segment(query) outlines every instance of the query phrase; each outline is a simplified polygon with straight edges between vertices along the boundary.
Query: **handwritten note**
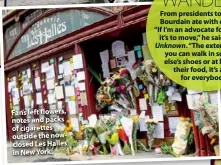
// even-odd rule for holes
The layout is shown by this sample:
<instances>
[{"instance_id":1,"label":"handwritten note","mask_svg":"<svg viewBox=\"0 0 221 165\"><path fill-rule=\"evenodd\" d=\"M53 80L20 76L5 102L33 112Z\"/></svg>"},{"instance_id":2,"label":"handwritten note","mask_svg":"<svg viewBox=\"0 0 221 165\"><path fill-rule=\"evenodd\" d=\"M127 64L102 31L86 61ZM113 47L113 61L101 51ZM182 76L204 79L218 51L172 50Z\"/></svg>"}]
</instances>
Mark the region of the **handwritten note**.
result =
<instances>
[{"instance_id":1,"label":"handwritten note","mask_svg":"<svg viewBox=\"0 0 221 165\"><path fill-rule=\"evenodd\" d=\"M56 85L55 90L56 99L63 99L64 97L63 90L63 86L57 86Z\"/></svg>"},{"instance_id":2,"label":"handwritten note","mask_svg":"<svg viewBox=\"0 0 221 165\"><path fill-rule=\"evenodd\" d=\"M105 64L109 62L109 51L107 50L100 52L100 57L103 65L104 64Z\"/></svg>"},{"instance_id":3,"label":"handwritten note","mask_svg":"<svg viewBox=\"0 0 221 165\"><path fill-rule=\"evenodd\" d=\"M71 70L70 61L65 61L67 62L63 62L63 68L64 76L67 76L72 74Z\"/></svg>"},{"instance_id":4,"label":"handwritten note","mask_svg":"<svg viewBox=\"0 0 221 165\"><path fill-rule=\"evenodd\" d=\"M38 78L35 78L35 87L37 90L41 89L41 86L40 77L36 77Z\"/></svg>"},{"instance_id":5,"label":"handwritten note","mask_svg":"<svg viewBox=\"0 0 221 165\"><path fill-rule=\"evenodd\" d=\"M125 49L125 45L123 41L118 41L120 40L113 42L112 45L112 50L113 56L118 57L122 55L125 55L126 54Z\"/></svg>"},{"instance_id":6,"label":"handwritten note","mask_svg":"<svg viewBox=\"0 0 221 165\"><path fill-rule=\"evenodd\" d=\"M77 113L76 110L76 102L74 101L68 101L69 114L72 115L72 114L76 114Z\"/></svg>"},{"instance_id":7,"label":"handwritten note","mask_svg":"<svg viewBox=\"0 0 221 165\"><path fill-rule=\"evenodd\" d=\"M145 98L141 98L140 100L139 98L139 105L141 112L143 110L147 110L147 102Z\"/></svg>"},{"instance_id":8,"label":"handwritten note","mask_svg":"<svg viewBox=\"0 0 221 165\"><path fill-rule=\"evenodd\" d=\"M37 93L36 94L36 104L38 105L42 105L42 94L43 93L39 92Z\"/></svg>"},{"instance_id":9,"label":"handwritten note","mask_svg":"<svg viewBox=\"0 0 221 165\"><path fill-rule=\"evenodd\" d=\"M209 96L210 96L210 100L211 104L216 105L218 105L218 93L210 93Z\"/></svg>"},{"instance_id":10,"label":"handwritten note","mask_svg":"<svg viewBox=\"0 0 221 165\"><path fill-rule=\"evenodd\" d=\"M152 113L153 118L159 121L164 121L163 110L163 106L161 105L154 105L151 107Z\"/></svg>"},{"instance_id":11,"label":"handwritten note","mask_svg":"<svg viewBox=\"0 0 221 165\"><path fill-rule=\"evenodd\" d=\"M158 123L155 128L153 135L154 138L160 139L164 139L164 123Z\"/></svg>"},{"instance_id":12,"label":"handwritten note","mask_svg":"<svg viewBox=\"0 0 221 165\"><path fill-rule=\"evenodd\" d=\"M47 79L50 79L55 77L54 65L52 65L54 64L50 65L48 71L47 70L46 75Z\"/></svg>"},{"instance_id":13,"label":"handwritten note","mask_svg":"<svg viewBox=\"0 0 221 165\"><path fill-rule=\"evenodd\" d=\"M146 132L147 130L147 126L145 122L145 118L140 118L139 121L139 126L140 132Z\"/></svg>"},{"instance_id":14,"label":"handwritten note","mask_svg":"<svg viewBox=\"0 0 221 165\"><path fill-rule=\"evenodd\" d=\"M179 117L169 117L168 120L169 121L169 125L170 133L175 133L177 124L179 123Z\"/></svg>"},{"instance_id":15,"label":"handwritten note","mask_svg":"<svg viewBox=\"0 0 221 165\"><path fill-rule=\"evenodd\" d=\"M85 72L83 71L81 71L77 73L77 78L78 82L84 80L85 80Z\"/></svg>"},{"instance_id":16,"label":"handwritten note","mask_svg":"<svg viewBox=\"0 0 221 165\"><path fill-rule=\"evenodd\" d=\"M55 88L55 82L54 78L50 79L49 79L46 81L47 89L50 90Z\"/></svg>"},{"instance_id":17,"label":"handwritten note","mask_svg":"<svg viewBox=\"0 0 221 165\"><path fill-rule=\"evenodd\" d=\"M79 55L74 55L73 57L73 61L74 69L79 69L83 68L83 63L82 54L77 54Z\"/></svg>"},{"instance_id":18,"label":"handwritten note","mask_svg":"<svg viewBox=\"0 0 221 165\"><path fill-rule=\"evenodd\" d=\"M68 97L75 96L75 90L74 86L65 86L65 96Z\"/></svg>"}]
</instances>

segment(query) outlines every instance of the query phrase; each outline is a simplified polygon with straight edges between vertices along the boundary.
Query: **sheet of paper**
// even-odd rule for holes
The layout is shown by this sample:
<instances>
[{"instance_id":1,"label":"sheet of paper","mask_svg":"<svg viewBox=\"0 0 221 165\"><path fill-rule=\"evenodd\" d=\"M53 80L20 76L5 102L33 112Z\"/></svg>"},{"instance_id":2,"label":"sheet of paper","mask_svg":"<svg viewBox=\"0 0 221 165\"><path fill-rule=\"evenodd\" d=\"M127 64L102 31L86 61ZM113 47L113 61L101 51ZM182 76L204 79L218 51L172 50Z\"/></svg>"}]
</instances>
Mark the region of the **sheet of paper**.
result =
<instances>
[{"instance_id":1,"label":"sheet of paper","mask_svg":"<svg viewBox=\"0 0 221 165\"><path fill-rule=\"evenodd\" d=\"M181 97L180 93L176 92L175 94L174 92L170 98L172 101L177 101L181 102L182 101L182 97Z\"/></svg>"},{"instance_id":2,"label":"sheet of paper","mask_svg":"<svg viewBox=\"0 0 221 165\"><path fill-rule=\"evenodd\" d=\"M105 64L109 62L109 51L107 50L100 52L100 56L102 64Z\"/></svg>"},{"instance_id":3,"label":"sheet of paper","mask_svg":"<svg viewBox=\"0 0 221 165\"><path fill-rule=\"evenodd\" d=\"M15 105L19 105L19 98L17 97L13 97L13 103L14 107Z\"/></svg>"},{"instance_id":4,"label":"sheet of paper","mask_svg":"<svg viewBox=\"0 0 221 165\"><path fill-rule=\"evenodd\" d=\"M64 69L63 64L59 64L58 66L59 70L59 74L63 74L64 73Z\"/></svg>"},{"instance_id":5,"label":"sheet of paper","mask_svg":"<svg viewBox=\"0 0 221 165\"><path fill-rule=\"evenodd\" d=\"M143 45L147 45L146 33L144 33L146 32L142 33L143 43Z\"/></svg>"},{"instance_id":6,"label":"sheet of paper","mask_svg":"<svg viewBox=\"0 0 221 165\"><path fill-rule=\"evenodd\" d=\"M31 78L31 69L29 69L31 68L27 69L27 77L30 78Z\"/></svg>"},{"instance_id":7,"label":"sheet of paper","mask_svg":"<svg viewBox=\"0 0 221 165\"><path fill-rule=\"evenodd\" d=\"M81 71L77 73L77 80L78 82L84 80L85 80L85 72L83 71Z\"/></svg>"},{"instance_id":8,"label":"sheet of paper","mask_svg":"<svg viewBox=\"0 0 221 165\"><path fill-rule=\"evenodd\" d=\"M62 110L63 108L63 102L61 101L57 101L57 106L58 110Z\"/></svg>"},{"instance_id":9,"label":"sheet of paper","mask_svg":"<svg viewBox=\"0 0 221 165\"><path fill-rule=\"evenodd\" d=\"M141 111L140 116L139 114L139 118L145 119L146 113L146 111Z\"/></svg>"},{"instance_id":10,"label":"sheet of paper","mask_svg":"<svg viewBox=\"0 0 221 165\"><path fill-rule=\"evenodd\" d=\"M97 116L94 114L92 114L92 115L88 117L89 125L93 127L95 127L95 126L97 123Z\"/></svg>"},{"instance_id":11,"label":"sheet of paper","mask_svg":"<svg viewBox=\"0 0 221 165\"><path fill-rule=\"evenodd\" d=\"M79 90L81 91L85 91L86 89L85 82L81 82L79 83L78 84Z\"/></svg>"},{"instance_id":12,"label":"sheet of paper","mask_svg":"<svg viewBox=\"0 0 221 165\"><path fill-rule=\"evenodd\" d=\"M36 104L38 105L42 105L43 104L42 101L42 94L43 93L39 92L37 93L36 94Z\"/></svg>"},{"instance_id":13,"label":"sheet of paper","mask_svg":"<svg viewBox=\"0 0 221 165\"><path fill-rule=\"evenodd\" d=\"M196 104L199 102L200 98L200 94L195 94L193 95L186 95L188 107L190 110L195 110Z\"/></svg>"},{"instance_id":14,"label":"sheet of paper","mask_svg":"<svg viewBox=\"0 0 221 165\"><path fill-rule=\"evenodd\" d=\"M151 106L151 109L153 118L159 121L164 121L163 110L163 108L164 110L163 105L155 105Z\"/></svg>"},{"instance_id":15,"label":"sheet of paper","mask_svg":"<svg viewBox=\"0 0 221 165\"><path fill-rule=\"evenodd\" d=\"M55 94L53 92L52 94L48 94L48 104L52 104L56 103L56 101Z\"/></svg>"},{"instance_id":16,"label":"sheet of paper","mask_svg":"<svg viewBox=\"0 0 221 165\"><path fill-rule=\"evenodd\" d=\"M74 86L65 86L65 96L68 97L75 96L75 90Z\"/></svg>"},{"instance_id":17,"label":"sheet of paper","mask_svg":"<svg viewBox=\"0 0 221 165\"><path fill-rule=\"evenodd\" d=\"M194 90L188 89L187 88L187 93L190 95L195 94L199 94L203 92L203 91Z\"/></svg>"},{"instance_id":18,"label":"sheet of paper","mask_svg":"<svg viewBox=\"0 0 221 165\"><path fill-rule=\"evenodd\" d=\"M86 106L87 104L87 97L86 92L81 92L80 95L81 100L81 104L82 106Z\"/></svg>"},{"instance_id":19,"label":"sheet of paper","mask_svg":"<svg viewBox=\"0 0 221 165\"><path fill-rule=\"evenodd\" d=\"M26 107L30 107L31 106L31 102L29 98L29 96L25 96L23 97L24 101L24 106Z\"/></svg>"},{"instance_id":20,"label":"sheet of paper","mask_svg":"<svg viewBox=\"0 0 221 165\"><path fill-rule=\"evenodd\" d=\"M76 131L79 131L80 130L79 126L79 122L77 118L71 118L71 123L74 127L72 128Z\"/></svg>"},{"instance_id":21,"label":"sheet of paper","mask_svg":"<svg viewBox=\"0 0 221 165\"><path fill-rule=\"evenodd\" d=\"M139 101L139 105L141 112L143 110L147 110L147 100L144 98L140 98Z\"/></svg>"},{"instance_id":22,"label":"sheet of paper","mask_svg":"<svg viewBox=\"0 0 221 165\"><path fill-rule=\"evenodd\" d=\"M52 79L50 79L46 80L46 85L48 90L54 89L55 87L55 81L53 77Z\"/></svg>"},{"instance_id":23,"label":"sheet of paper","mask_svg":"<svg viewBox=\"0 0 221 165\"><path fill-rule=\"evenodd\" d=\"M38 78L35 78L35 87L37 90L41 89L41 86L40 77L36 77Z\"/></svg>"},{"instance_id":24,"label":"sheet of paper","mask_svg":"<svg viewBox=\"0 0 221 165\"><path fill-rule=\"evenodd\" d=\"M139 121L139 126L140 132L146 132L147 130L147 126L145 122L145 118L140 118Z\"/></svg>"},{"instance_id":25,"label":"sheet of paper","mask_svg":"<svg viewBox=\"0 0 221 165\"><path fill-rule=\"evenodd\" d=\"M68 101L69 114L71 115L76 114L77 114L76 107L76 102L74 101Z\"/></svg>"},{"instance_id":26,"label":"sheet of paper","mask_svg":"<svg viewBox=\"0 0 221 165\"><path fill-rule=\"evenodd\" d=\"M128 54L128 60L130 64L132 64L136 63L136 59L134 51L129 51Z\"/></svg>"},{"instance_id":27,"label":"sheet of paper","mask_svg":"<svg viewBox=\"0 0 221 165\"><path fill-rule=\"evenodd\" d=\"M154 138L160 139L164 139L164 123L158 123L155 128L153 135Z\"/></svg>"},{"instance_id":28,"label":"sheet of paper","mask_svg":"<svg viewBox=\"0 0 221 165\"><path fill-rule=\"evenodd\" d=\"M168 117L169 125L170 133L175 133L176 129L176 125L177 126L179 121L179 117Z\"/></svg>"},{"instance_id":29,"label":"sheet of paper","mask_svg":"<svg viewBox=\"0 0 221 165\"><path fill-rule=\"evenodd\" d=\"M130 110L130 115L133 116L137 115L137 111L135 110Z\"/></svg>"},{"instance_id":30,"label":"sheet of paper","mask_svg":"<svg viewBox=\"0 0 221 165\"><path fill-rule=\"evenodd\" d=\"M46 78L49 79L56 77L55 76L54 65L53 64L49 66L49 69L46 73Z\"/></svg>"},{"instance_id":31,"label":"sheet of paper","mask_svg":"<svg viewBox=\"0 0 221 165\"><path fill-rule=\"evenodd\" d=\"M73 61L74 69L79 69L83 68L83 63L82 54L77 54L79 55L74 55L73 57Z\"/></svg>"},{"instance_id":32,"label":"sheet of paper","mask_svg":"<svg viewBox=\"0 0 221 165\"><path fill-rule=\"evenodd\" d=\"M216 105L218 105L218 93L210 93L209 96L210 96L210 100L211 104Z\"/></svg>"},{"instance_id":33,"label":"sheet of paper","mask_svg":"<svg viewBox=\"0 0 221 165\"><path fill-rule=\"evenodd\" d=\"M64 97L63 90L63 86L56 86L55 88L55 92L56 98L57 100L65 98Z\"/></svg>"},{"instance_id":34,"label":"sheet of paper","mask_svg":"<svg viewBox=\"0 0 221 165\"><path fill-rule=\"evenodd\" d=\"M63 63L63 68L64 76L67 76L72 74L72 73L71 69L70 64L71 66L70 61L66 61L64 62Z\"/></svg>"},{"instance_id":35,"label":"sheet of paper","mask_svg":"<svg viewBox=\"0 0 221 165\"><path fill-rule=\"evenodd\" d=\"M113 42L112 45L112 52L113 56L118 57L122 55L125 55L126 54L125 49L125 45L123 41L118 41L120 40Z\"/></svg>"},{"instance_id":36,"label":"sheet of paper","mask_svg":"<svg viewBox=\"0 0 221 165\"><path fill-rule=\"evenodd\" d=\"M41 64L41 72L43 73L48 72L49 68L49 62L45 62Z\"/></svg>"}]
</instances>

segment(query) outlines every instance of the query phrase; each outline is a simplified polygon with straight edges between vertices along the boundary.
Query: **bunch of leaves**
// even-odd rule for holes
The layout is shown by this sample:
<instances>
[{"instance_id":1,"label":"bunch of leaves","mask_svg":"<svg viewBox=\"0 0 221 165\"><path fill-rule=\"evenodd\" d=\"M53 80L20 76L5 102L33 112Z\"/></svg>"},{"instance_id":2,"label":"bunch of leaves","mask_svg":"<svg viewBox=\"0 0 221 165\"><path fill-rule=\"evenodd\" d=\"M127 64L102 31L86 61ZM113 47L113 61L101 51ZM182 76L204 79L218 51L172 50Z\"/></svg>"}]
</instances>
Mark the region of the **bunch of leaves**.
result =
<instances>
[{"instance_id":1,"label":"bunch of leaves","mask_svg":"<svg viewBox=\"0 0 221 165\"><path fill-rule=\"evenodd\" d=\"M175 157L179 157L173 150L171 145L170 145L165 142L161 144L161 147L160 147L163 154L170 154Z\"/></svg>"},{"instance_id":2,"label":"bunch of leaves","mask_svg":"<svg viewBox=\"0 0 221 165\"><path fill-rule=\"evenodd\" d=\"M135 123L133 123L133 130L132 134L134 149L136 153L138 150L137 143L136 139L137 141L137 124Z\"/></svg>"},{"instance_id":3,"label":"bunch of leaves","mask_svg":"<svg viewBox=\"0 0 221 165\"><path fill-rule=\"evenodd\" d=\"M68 148L72 149L76 147L77 147L78 143L74 138L72 135L73 134L68 134L66 138L67 146Z\"/></svg>"},{"instance_id":4,"label":"bunch of leaves","mask_svg":"<svg viewBox=\"0 0 221 165\"><path fill-rule=\"evenodd\" d=\"M102 80L101 76L94 71L89 65L88 68L89 72L91 72L91 73L96 80L101 84L102 84Z\"/></svg>"},{"instance_id":5,"label":"bunch of leaves","mask_svg":"<svg viewBox=\"0 0 221 165\"><path fill-rule=\"evenodd\" d=\"M98 124L95 128L95 130L97 134L98 135L99 135L105 132L104 128L103 128L99 125Z\"/></svg>"},{"instance_id":6,"label":"bunch of leaves","mask_svg":"<svg viewBox=\"0 0 221 165\"><path fill-rule=\"evenodd\" d=\"M103 129L100 125L97 125L95 128L95 129L97 136L101 135L101 134L105 133L104 127ZM106 146L106 144L101 143L103 152L100 152L101 154L106 155L108 152Z\"/></svg>"},{"instance_id":7,"label":"bunch of leaves","mask_svg":"<svg viewBox=\"0 0 221 165\"><path fill-rule=\"evenodd\" d=\"M138 140L136 140L137 144L139 150L147 152L149 152L149 151L143 143Z\"/></svg>"},{"instance_id":8,"label":"bunch of leaves","mask_svg":"<svg viewBox=\"0 0 221 165\"><path fill-rule=\"evenodd\" d=\"M90 127L86 127L85 129L86 133L86 138L89 142L92 138L94 133L94 128Z\"/></svg>"}]
</instances>

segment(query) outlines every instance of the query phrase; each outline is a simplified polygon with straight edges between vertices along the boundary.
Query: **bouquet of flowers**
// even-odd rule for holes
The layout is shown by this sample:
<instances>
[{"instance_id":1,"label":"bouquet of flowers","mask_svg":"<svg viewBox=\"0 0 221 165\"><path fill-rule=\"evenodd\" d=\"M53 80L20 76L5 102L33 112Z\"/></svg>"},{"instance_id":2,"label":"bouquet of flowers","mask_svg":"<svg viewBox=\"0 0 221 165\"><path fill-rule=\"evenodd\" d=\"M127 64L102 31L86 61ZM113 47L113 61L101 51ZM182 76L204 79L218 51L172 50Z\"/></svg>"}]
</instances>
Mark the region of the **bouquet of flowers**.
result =
<instances>
[{"instance_id":1,"label":"bouquet of flowers","mask_svg":"<svg viewBox=\"0 0 221 165\"><path fill-rule=\"evenodd\" d=\"M174 142L172 145L172 148L175 153L180 156L181 155L183 155L186 151L188 144L188 138L190 134L192 125L191 120L188 118L180 117L180 120L178 124L177 125L175 133Z\"/></svg>"},{"instance_id":2,"label":"bouquet of flowers","mask_svg":"<svg viewBox=\"0 0 221 165\"><path fill-rule=\"evenodd\" d=\"M147 131L148 143L149 151L152 151L153 141L154 141L153 134L155 130L155 127L158 123L158 121L154 119L146 119L145 122L147 126Z\"/></svg>"},{"instance_id":3,"label":"bouquet of flowers","mask_svg":"<svg viewBox=\"0 0 221 165\"><path fill-rule=\"evenodd\" d=\"M95 130L102 145L103 153L105 156L108 152L107 151L106 144L106 140L105 135L106 135L105 131L101 126L97 124L97 127L96 125Z\"/></svg>"},{"instance_id":4,"label":"bouquet of flowers","mask_svg":"<svg viewBox=\"0 0 221 165\"><path fill-rule=\"evenodd\" d=\"M137 130L139 119L137 115L132 115L134 116L131 116L132 121L133 119L133 131L132 135L134 148L134 149L136 153L138 149L137 144Z\"/></svg>"},{"instance_id":5,"label":"bouquet of flowers","mask_svg":"<svg viewBox=\"0 0 221 165\"><path fill-rule=\"evenodd\" d=\"M87 146L87 152L91 151L88 149L90 149L89 145L90 146L92 138L93 138L94 132L94 128L87 126L86 125L85 131L88 148Z\"/></svg>"},{"instance_id":6,"label":"bouquet of flowers","mask_svg":"<svg viewBox=\"0 0 221 165\"><path fill-rule=\"evenodd\" d=\"M163 143L162 143L160 147L160 151L165 154L170 154L175 157L179 157L179 155L178 155L174 152L172 147L165 142Z\"/></svg>"},{"instance_id":7,"label":"bouquet of flowers","mask_svg":"<svg viewBox=\"0 0 221 165\"><path fill-rule=\"evenodd\" d=\"M119 141L119 136L117 128L118 128L118 121L115 117L111 116L113 117L109 116L111 117L104 117L105 121L105 127L106 133L105 138L108 142L109 143L112 155L123 155L123 153L120 146Z\"/></svg>"},{"instance_id":8,"label":"bouquet of flowers","mask_svg":"<svg viewBox=\"0 0 221 165\"><path fill-rule=\"evenodd\" d=\"M131 147L132 154L134 157L135 153L134 148L132 135L133 133L133 120L125 117L123 115L120 119L121 125L122 123L123 129L124 129L127 136L128 136Z\"/></svg>"},{"instance_id":9,"label":"bouquet of flowers","mask_svg":"<svg viewBox=\"0 0 221 165\"><path fill-rule=\"evenodd\" d=\"M123 152L127 155L131 154L131 150L128 143L129 143L129 139L126 134L122 126L121 125L118 129L118 132L120 140L124 143Z\"/></svg>"}]
</instances>

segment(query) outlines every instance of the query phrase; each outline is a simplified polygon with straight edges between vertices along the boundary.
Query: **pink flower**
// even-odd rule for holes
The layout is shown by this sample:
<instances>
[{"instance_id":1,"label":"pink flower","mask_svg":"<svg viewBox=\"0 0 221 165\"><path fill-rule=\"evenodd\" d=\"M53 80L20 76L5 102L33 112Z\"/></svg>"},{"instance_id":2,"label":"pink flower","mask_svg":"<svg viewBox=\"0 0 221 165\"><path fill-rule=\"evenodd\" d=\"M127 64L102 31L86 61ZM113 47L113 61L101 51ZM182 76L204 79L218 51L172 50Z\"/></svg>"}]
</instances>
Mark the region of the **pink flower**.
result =
<instances>
[{"instance_id":1,"label":"pink flower","mask_svg":"<svg viewBox=\"0 0 221 165\"><path fill-rule=\"evenodd\" d=\"M159 148L155 148L155 152L159 154L162 153L161 149Z\"/></svg>"}]
</instances>

